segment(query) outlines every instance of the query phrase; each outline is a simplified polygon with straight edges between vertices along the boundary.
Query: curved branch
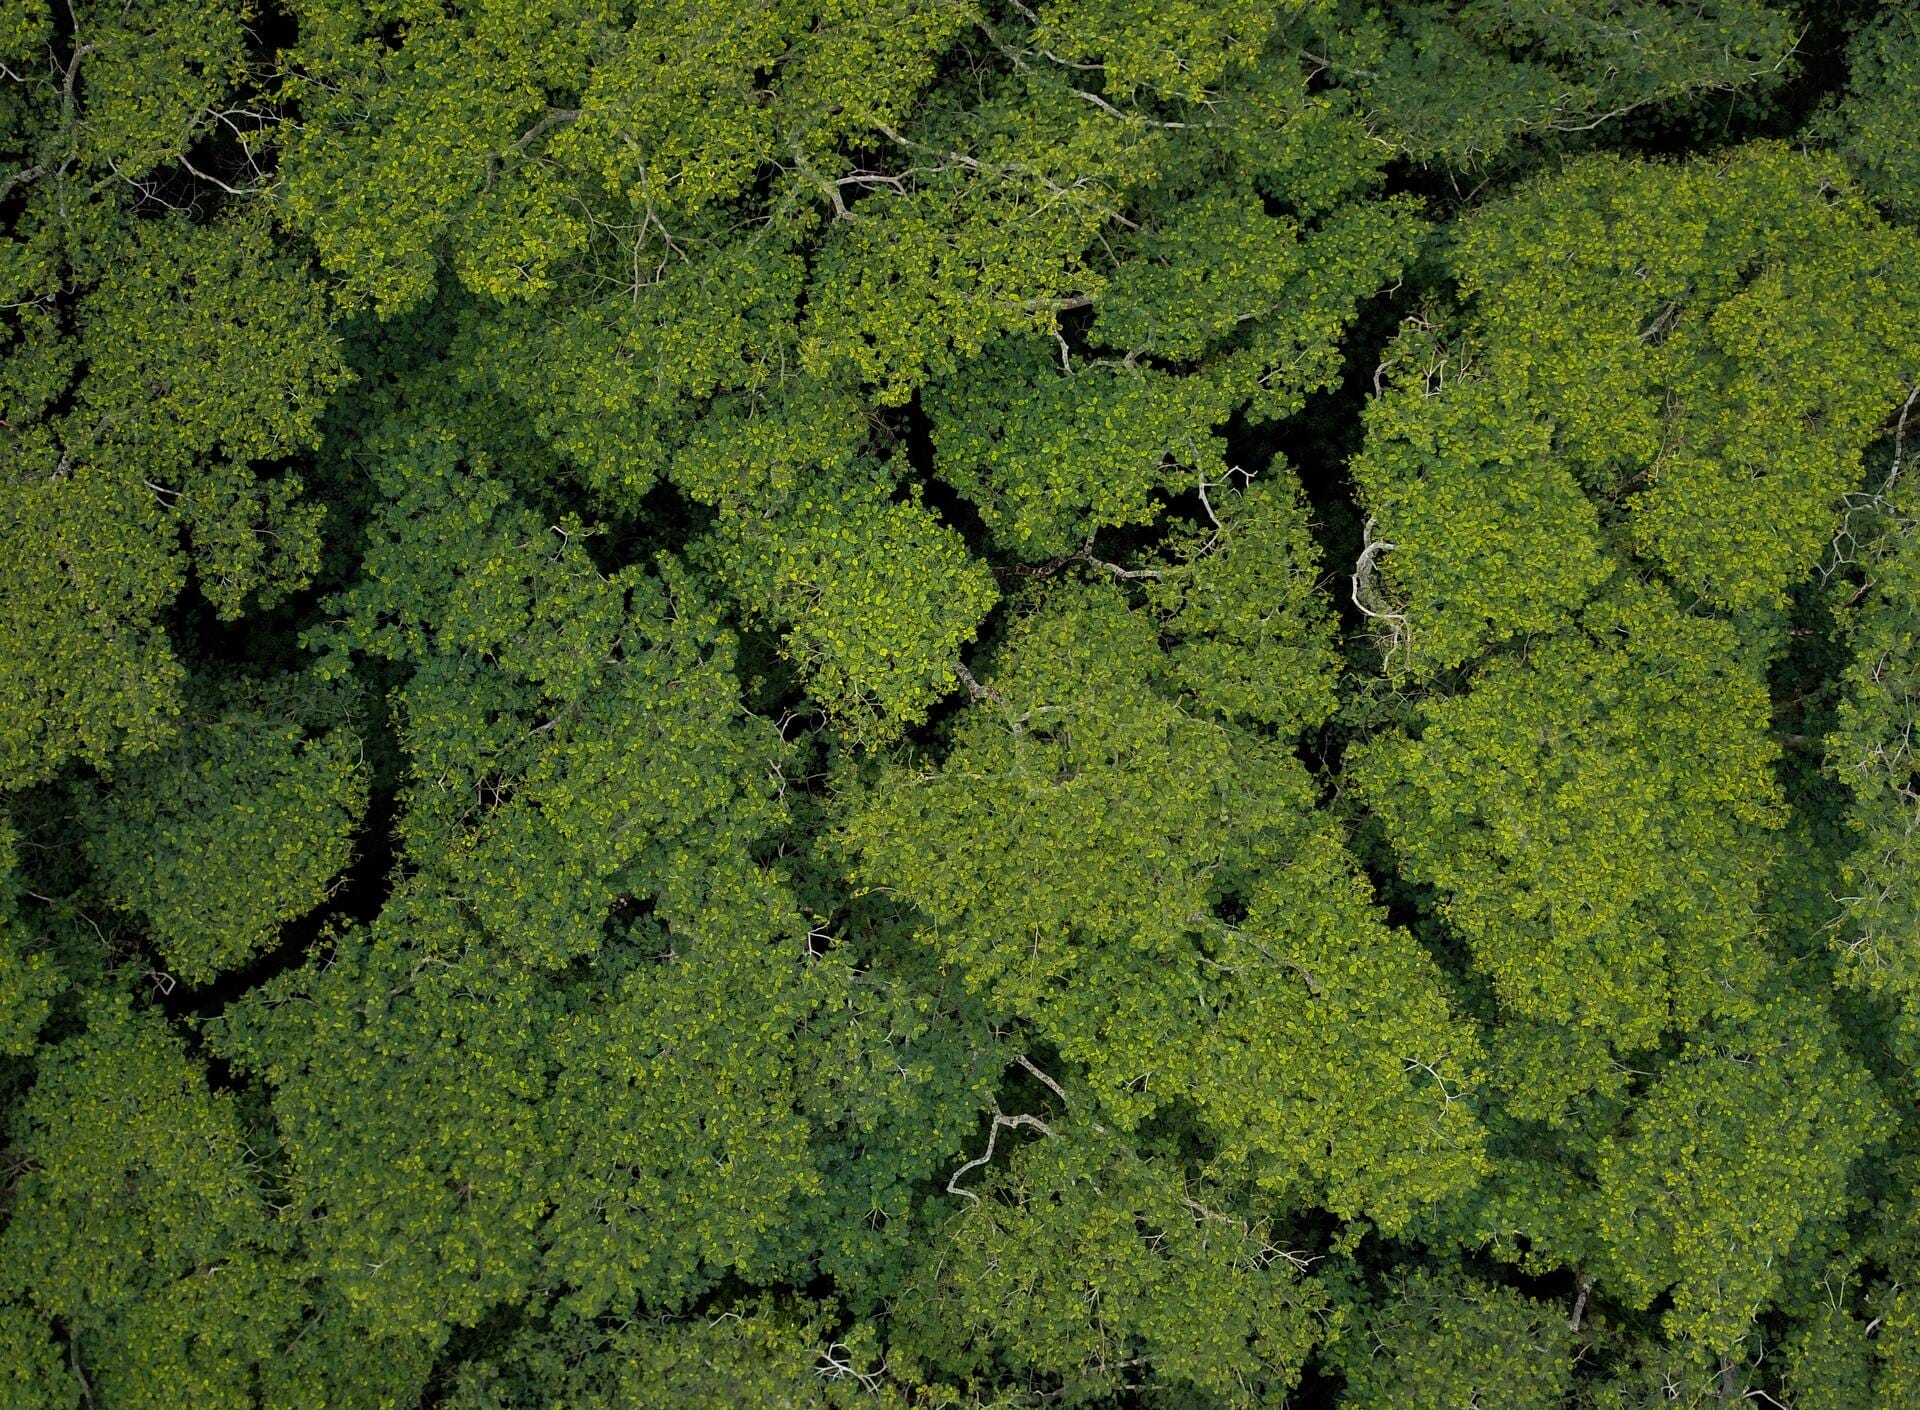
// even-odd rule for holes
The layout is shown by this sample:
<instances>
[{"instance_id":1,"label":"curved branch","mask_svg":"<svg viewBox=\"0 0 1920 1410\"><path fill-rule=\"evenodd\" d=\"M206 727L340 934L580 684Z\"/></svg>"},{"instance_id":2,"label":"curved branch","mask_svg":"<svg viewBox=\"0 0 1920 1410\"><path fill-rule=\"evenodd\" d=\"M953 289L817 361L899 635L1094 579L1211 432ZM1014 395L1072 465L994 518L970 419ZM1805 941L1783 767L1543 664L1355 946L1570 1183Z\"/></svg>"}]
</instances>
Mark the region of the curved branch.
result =
<instances>
[{"instance_id":1,"label":"curved branch","mask_svg":"<svg viewBox=\"0 0 1920 1410\"><path fill-rule=\"evenodd\" d=\"M977 1204L979 1196L971 1191L959 1188L957 1182L967 1173L990 1162L993 1156L999 1130L1023 1127L1035 1129L1045 1136L1054 1135L1052 1128L1038 1118L1027 1114L1008 1116L996 1110L989 1131L989 1139L985 1150L981 1155L966 1162L952 1173L945 1187L948 1193L964 1197Z\"/></svg>"}]
</instances>

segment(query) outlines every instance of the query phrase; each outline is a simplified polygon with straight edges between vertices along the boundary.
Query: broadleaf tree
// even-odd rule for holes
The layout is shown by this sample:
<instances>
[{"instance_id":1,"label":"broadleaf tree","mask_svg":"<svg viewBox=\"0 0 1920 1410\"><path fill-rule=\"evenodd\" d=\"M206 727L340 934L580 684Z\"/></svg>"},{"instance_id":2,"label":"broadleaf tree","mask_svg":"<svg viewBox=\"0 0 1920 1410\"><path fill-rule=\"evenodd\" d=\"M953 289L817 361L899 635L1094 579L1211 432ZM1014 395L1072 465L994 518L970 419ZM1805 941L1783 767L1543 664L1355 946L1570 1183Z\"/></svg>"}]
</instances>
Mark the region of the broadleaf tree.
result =
<instances>
[{"instance_id":1,"label":"broadleaf tree","mask_svg":"<svg viewBox=\"0 0 1920 1410\"><path fill-rule=\"evenodd\" d=\"M1878 1408L1920 1398L1920 966L1914 884L1920 310L1915 6L1727 0L776 0L735 7L680 0L0 0L0 1406L391 1410L614 1406L1212 1410L1241 1405Z\"/></svg>"}]
</instances>

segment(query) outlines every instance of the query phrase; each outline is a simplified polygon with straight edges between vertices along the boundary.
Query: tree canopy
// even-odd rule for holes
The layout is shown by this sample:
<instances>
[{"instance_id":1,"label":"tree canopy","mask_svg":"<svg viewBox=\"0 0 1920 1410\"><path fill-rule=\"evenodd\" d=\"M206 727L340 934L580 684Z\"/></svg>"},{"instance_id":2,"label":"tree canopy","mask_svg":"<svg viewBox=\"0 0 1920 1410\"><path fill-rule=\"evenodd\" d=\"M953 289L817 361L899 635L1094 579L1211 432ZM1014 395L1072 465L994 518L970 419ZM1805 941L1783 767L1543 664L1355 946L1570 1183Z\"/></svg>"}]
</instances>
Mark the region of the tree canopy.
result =
<instances>
[{"instance_id":1,"label":"tree canopy","mask_svg":"<svg viewBox=\"0 0 1920 1410\"><path fill-rule=\"evenodd\" d=\"M0 1410L815 1407L819 1410L1774 1407L1860 1410L1920 1399L1920 7L1872 0L1159 0L0 0Z\"/></svg>"}]
</instances>

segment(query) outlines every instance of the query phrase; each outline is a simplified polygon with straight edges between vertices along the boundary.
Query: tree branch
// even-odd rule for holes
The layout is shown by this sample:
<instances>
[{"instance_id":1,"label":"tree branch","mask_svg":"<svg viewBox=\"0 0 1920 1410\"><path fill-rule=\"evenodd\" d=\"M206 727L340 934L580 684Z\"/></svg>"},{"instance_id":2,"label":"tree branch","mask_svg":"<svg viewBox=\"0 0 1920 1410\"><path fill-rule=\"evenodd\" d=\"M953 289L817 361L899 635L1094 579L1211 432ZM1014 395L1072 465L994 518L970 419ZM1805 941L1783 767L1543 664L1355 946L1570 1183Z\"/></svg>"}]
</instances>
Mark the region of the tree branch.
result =
<instances>
[{"instance_id":1,"label":"tree branch","mask_svg":"<svg viewBox=\"0 0 1920 1410\"><path fill-rule=\"evenodd\" d=\"M982 685L973 675L968 667L963 663L955 661L953 668L955 675L968 690L974 701L988 700L998 704L1004 703L1001 696L995 691Z\"/></svg>"},{"instance_id":2,"label":"tree branch","mask_svg":"<svg viewBox=\"0 0 1920 1410\"><path fill-rule=\"evenodd\" d=\"M987 1144L983 1154L968 1161L953 1172L946 1185L947 1193L964 1197L977 1204L979 1196L970 1191L958 1187L957 1182L967 1173L990 1162L993 1156L999 1130L1023 1127L1034 1129L1046 1136L1054 1135L1052 1128L1038 1118L1027 1114L1008 1116L995 1110Z\"/></svg>"},{"instance_id":3,"label":"tree branch","mask_svg":"<svg viewBox=\"0 0 1920 1410\"><path fill-rule=\"evenodd\" d=\"M1059 1084L1030 1060L1026 1055L1022 1054L1015 1057L1016 1063L1057 1095L1064 1106L1071 1106L1071 1102Z\"/></svg>"}]
</instances>

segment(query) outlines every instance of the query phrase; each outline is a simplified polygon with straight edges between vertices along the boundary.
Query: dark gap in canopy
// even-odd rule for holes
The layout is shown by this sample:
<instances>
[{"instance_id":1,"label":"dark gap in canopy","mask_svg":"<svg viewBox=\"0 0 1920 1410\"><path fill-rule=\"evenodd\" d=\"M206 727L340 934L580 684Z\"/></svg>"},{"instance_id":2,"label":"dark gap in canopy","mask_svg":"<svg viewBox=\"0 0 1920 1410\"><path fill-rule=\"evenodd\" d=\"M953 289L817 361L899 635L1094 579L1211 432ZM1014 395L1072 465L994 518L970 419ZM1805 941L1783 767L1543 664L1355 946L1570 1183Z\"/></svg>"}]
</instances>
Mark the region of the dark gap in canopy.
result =
<instances>
[{"instance_id":1,"label":"dark gap in canopy","mask_svg":"<svg viewBox=\"0 0 1920 1410\"><path fill-rule=\"evenodd\" d=\"M298 17L287 0L262 0L255 9L248 28L257 48L263 56L275 57L294 46L298 41Z\"/></svg>"},{"instance_id":2,"label":"dark gap in canopy","mask_svg":"<svg viewBox=\"0 0 1920 1410\"><path fill-rule=\"evenodd\" d=\"M895 497L902 500L916 488L923 503L939 521L959 534L971 556L985 562L996 561L989 528L976 507L938 474L931 421L917 392L905 406L885 414L881 420L881 440L891 446L893 457L904 460L905 473L897 476L900 487Z\"/></svg>"},{"instance_id":3,"label":"dark gap in canopy","mask_svg":"<svg viewBox=\"0 0 1920 1410\"><path fill-rule=\"evenodd\" d=\"M355 834L351 859L340 875L331 898L308 915L283 925L275 943L243 964L218 975L209 982L191 988L178 984L169 992L158 996L158 1005L170 1018L211 1018L260 985L301 966L329 929L369 924L379 915L392 891L397 860L394 826L398 812L394 792L380 789L370 798L368 810Z\"/></svg>"}]
</instances>

